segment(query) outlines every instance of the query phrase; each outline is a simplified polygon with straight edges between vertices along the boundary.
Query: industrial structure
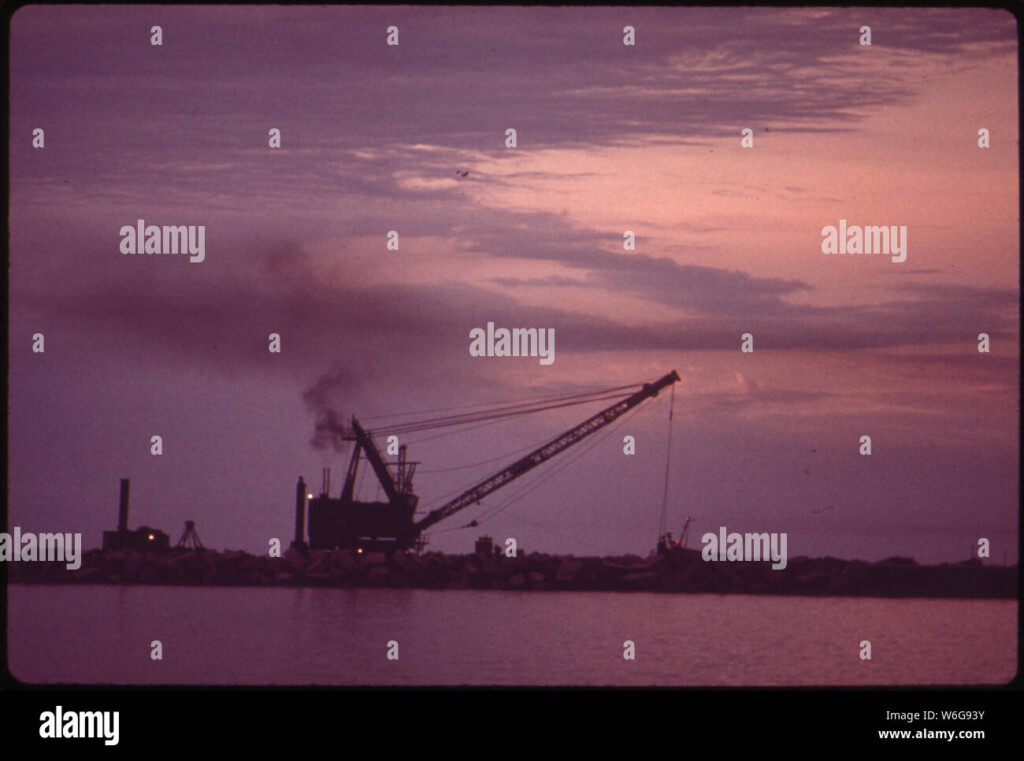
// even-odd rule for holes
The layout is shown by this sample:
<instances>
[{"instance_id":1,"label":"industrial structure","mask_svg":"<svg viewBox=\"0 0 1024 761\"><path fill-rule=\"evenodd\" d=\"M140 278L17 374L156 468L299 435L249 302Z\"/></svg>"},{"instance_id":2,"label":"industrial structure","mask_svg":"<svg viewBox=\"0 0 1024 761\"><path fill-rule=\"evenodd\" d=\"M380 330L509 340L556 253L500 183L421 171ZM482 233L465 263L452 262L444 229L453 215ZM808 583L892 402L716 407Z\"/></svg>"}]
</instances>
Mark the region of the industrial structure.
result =
<instances>
[{"instance_id":1,"label":"industrial structure","mask_svg":"<svg viewBox=\"0 0 1024 761\"><path fill-rule=\"evenodd\" d=\"M185 527L181 537L176 545L176 549L182 549L203 550L204 548L196 530L194 521L188 519L185 523Z\"/></svg>"},{"instance_id":2,"label":"industrial structure","mask_svg":"<svg viewBox=\"0 0 1024 761\"><path fill-rule=\"evenodd\" d=\"M693 518L688 516L685 521L679 539L674 540L671 533L662 534L659 538L656 550L656 554L661 555L666 555L686 549L686 543L688 535L688 531Z\"/></svg>"},{"instance_id":3,"label":"industrial structure","mask_svg":"<svg viewBox=\"0 0 1024 761\"><path fill-rule=\"evenodd\" d=\"M384 460L371 434L353 417L348 438L356 443L339 498L330 497L329 471L325 470L323 487L319 497L309 498L304 480L300 477L296 488L295 537L293 545L300 549L344 549L391 552L422 548L424 532L439 522L472 505L601 429L680 379L674 370L655 382L643 384L641 388L468 489L455 498L416 521L414 517L419 498L413 491L413 477L417 463L407 461L406 446L399 446L395 474ZM361 460L365 455L388 501L362 502L355 498L356 477ZM588 393L575 396L544 400L544 405L519 404L505 407L491 414L491 419L594 401ZM465 415L418 423L401 430L416 430L464 423L469 417ZM304 539L308 499L308 546Z\"/></svg>"},{"instance_id":4,"label":"industrial structure","mask_svg":"<svg viewBox=\"0 0 1024 761\"><path fill-rule=\"evenodd\" d=\"M170 537L162 531L146 526L141 526L132 532L128 527L130 479L120 479L120 494L118 527L116 531L104 531L102 544L103 550L120 550L129 549L137 551L158 551L169 550L169 543Z\"/></svg>"}]
</instances>

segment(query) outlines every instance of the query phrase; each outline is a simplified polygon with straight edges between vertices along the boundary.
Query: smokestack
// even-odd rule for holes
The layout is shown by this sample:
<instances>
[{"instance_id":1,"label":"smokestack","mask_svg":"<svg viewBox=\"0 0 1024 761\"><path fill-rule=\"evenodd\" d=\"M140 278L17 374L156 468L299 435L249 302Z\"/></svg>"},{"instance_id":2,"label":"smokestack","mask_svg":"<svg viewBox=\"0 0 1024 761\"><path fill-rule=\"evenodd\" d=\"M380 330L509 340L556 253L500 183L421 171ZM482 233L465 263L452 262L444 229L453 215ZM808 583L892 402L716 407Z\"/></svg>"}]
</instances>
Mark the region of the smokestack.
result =
<instances>
[{"instance_id":1,"label":"smokestack","mask_svg":"<svg viewBox=\"0 0 1024 761\"><path fill-rule=\"evenodd\" d=\"M120 484L120 496L119 509L118 532L128 532L129 497L129 493L130 479L121 479Z\"/></svg>"},{"instance_id":2,"label":"smokestack","mask_svg":"<svg viewBox=\"0 0 1024 761\"><path fill-rule=\"evenodd\" d=\"M296 489L295 537L294 543L298 545L304 544L304 523L305 519L306 489L307 488L302 477L300 475Z\"/></svg>"}]
</instances>

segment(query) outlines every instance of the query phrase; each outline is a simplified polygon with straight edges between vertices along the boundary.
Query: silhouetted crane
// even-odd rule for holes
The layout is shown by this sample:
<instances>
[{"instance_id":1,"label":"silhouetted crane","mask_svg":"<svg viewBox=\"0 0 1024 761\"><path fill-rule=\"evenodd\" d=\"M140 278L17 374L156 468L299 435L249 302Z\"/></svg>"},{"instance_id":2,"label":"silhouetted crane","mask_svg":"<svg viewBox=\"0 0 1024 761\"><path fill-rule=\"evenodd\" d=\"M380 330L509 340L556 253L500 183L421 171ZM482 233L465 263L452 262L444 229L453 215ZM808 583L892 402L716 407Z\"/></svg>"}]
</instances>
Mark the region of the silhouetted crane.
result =
<instances>
[{"instance_id":1,"label":"silhouetted crane","mask_svg":"<svg viewBox=\"0 0 1024 761\"><path fill-rule=\"evenodd\" d=\"M310 499L308 505L309 548L314 549L350 548L357 550L391 551L422 547L421 534L437 523L472 505L599 430L680 379L674 370L655 382L643 384L640 390L617 402L475 485L417 522L413 518L419 499L412 491L412 480L416 464L406 461L406 446L399 447L397 477L393 477L371 435L352 417L352 434L347 434L356 444L349 466L340 499L330 498L325 476L324 490L319 497ZM454 425L484 419L494 419L583 403L580 397L592 397L585 401L595 401L595 394L591 393L544 400L536 405L518 403L487 412L484 418L477 412L410 424L400 428L404 432ZM364 454L369 461L388 502L360 502L355 499L355 484L360 458ZM301 536L301 519L306 496L302 487L297 492L296 515L296 534ZM596 398L608 399L607 392L621 390L612 388Z\"/></svg>"},{"instance_id":2,"label":"silhouetted crane","mask_svg":"<svg viewBox=\"0 0 1024 761\"><path fill-rule=\"evenodd\" d=\"M186 520L183 533L175 548L180 548L200 550L204 549L192 520Z\"/></svg>"}]
</instances>

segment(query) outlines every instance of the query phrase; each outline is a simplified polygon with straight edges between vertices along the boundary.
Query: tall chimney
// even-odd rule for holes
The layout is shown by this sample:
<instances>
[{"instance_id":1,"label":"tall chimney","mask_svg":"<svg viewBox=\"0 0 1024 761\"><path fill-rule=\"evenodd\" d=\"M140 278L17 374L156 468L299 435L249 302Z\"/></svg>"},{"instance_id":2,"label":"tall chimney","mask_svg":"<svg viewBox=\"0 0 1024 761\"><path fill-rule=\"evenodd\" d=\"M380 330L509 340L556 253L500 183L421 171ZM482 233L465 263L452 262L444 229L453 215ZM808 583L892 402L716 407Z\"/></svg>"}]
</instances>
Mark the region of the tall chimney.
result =
<instances>
[{"instance_id":1,"label":"tall chimney","mask_svg":"<svg viewBox=\"0 0 1024 761\"><path fill-rule=\"evenodd\" d=\"M120 484L120 496L119 509L118 532L128 532L129 497L129 493L130 479L121 479Z\"/></svg>"},{"instance_id":2,"label":"tall chimney","mask_svg":"<svg viewBox=\"0 0 1024 761\"><path fill-rule=\"evenodd\" d=\"M295 537L294 543L300 545L304 544L304 524L305 520L306 486L302 477L300 475L296 489Z\"/></svg>"}]
</instances>

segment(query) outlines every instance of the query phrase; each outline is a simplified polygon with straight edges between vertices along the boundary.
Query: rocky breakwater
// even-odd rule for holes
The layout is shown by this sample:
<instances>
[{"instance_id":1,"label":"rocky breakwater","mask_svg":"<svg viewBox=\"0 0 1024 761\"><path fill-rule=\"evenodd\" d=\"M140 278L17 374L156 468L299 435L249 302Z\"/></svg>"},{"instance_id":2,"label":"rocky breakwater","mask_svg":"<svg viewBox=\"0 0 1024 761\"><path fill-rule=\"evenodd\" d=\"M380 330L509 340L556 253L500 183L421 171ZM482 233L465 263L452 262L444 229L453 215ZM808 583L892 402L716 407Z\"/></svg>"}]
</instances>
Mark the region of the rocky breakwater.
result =
<instances>
[{"instance_id":1,"label":"rocky breakwater","mask_svg":"<svg viewBox=\"0 0 1024 761\"><path fill-rule=\"evenodd\" d=\"M656 558L555 556L541 553L521 554L513 559L498 555L396 554L390 558L380 553L356 554L350 551L314 551L304 554L290 548L282 557L255 556L240 551L178 550L162 553L93 550L83 554L81 567L73 571L58 562L5 563L11 583L84 583L216 586L301 586L454 589L619 591L894 597L1017 598L1017 567L985 565L980 561L924 566L904 557L873 563L826 558L792 558L784 570L773 570L768 563L727 563L703 561L698 551L682 550Z\"/></svg>"}]
</instances>

